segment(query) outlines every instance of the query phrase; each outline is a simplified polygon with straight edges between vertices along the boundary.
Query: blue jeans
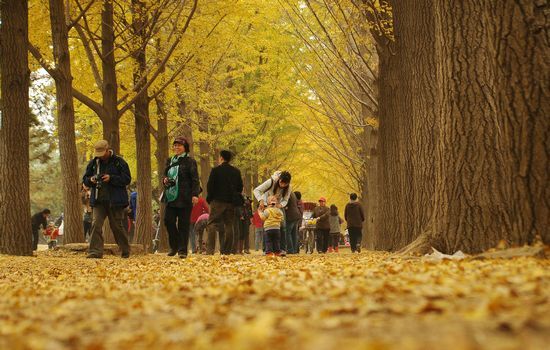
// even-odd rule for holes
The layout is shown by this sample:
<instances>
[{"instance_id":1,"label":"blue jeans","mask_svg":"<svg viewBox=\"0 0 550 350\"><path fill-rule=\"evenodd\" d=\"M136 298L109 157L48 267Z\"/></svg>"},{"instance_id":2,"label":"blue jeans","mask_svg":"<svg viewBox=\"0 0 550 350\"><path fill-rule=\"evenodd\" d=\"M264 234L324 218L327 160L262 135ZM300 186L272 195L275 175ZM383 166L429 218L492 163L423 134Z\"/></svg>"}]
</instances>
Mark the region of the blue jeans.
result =
<instances>
[{"instance_id":1,"label":"blue jeans","mask_svg":"<svg viewBox=\"0 0 550 350\"><path fill-rule=\"evenodd\" d=\"M301 220L297 220L290 222L286 221L286 238L287 236L286 242L287 252L291 254L298 253L299 253L298 249L299 249L298 245L297 236L297 226L300 221Z\"/></svg>"},{"instance_id":2,"label":"blue jeans","mask_svg":"<svg viewBox=\"0 0 550 350\"><path fill-rule=\"evenodd\" d=\"M261 228L255 228L255 250L258 251L261 247L263 250L263 241L264 231L263 227Z\"/></svg>"},{"instance_id":3,"label":"blue jeans","mask_svg":"<svg viewBox=\"0 0 550 350\"><path fill-rule=\"evenodd\" d=\"M281 251L280 244L280 240L281 234L280 229L270 229L265 231L265 239L266 253L278 253Z\"/></svg>"}]
</instances>

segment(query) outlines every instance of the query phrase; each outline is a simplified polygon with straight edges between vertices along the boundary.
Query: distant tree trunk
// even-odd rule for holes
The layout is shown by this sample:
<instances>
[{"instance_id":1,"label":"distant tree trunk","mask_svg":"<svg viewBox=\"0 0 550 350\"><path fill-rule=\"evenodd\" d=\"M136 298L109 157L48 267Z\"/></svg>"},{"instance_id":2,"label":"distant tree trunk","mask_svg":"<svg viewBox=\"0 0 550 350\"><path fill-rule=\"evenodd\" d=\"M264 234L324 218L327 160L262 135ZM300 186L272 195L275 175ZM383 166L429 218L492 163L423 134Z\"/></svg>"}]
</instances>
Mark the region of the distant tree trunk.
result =
<instances>
[{"instance_id":1,"label":"distant tree trunk","mask_svg":"<svg viewBox=\"0 0 550 350\"><path fill-rule=\"evenodd\" d=\"M103 121L103 138L109 142L112 149L118 154L120 151L119 119L117 100L118 96L118 90L116 74L114 24L113 5L112 0L104 0L103 3L101 33L101 41L103 81L102 94L103 107L107 113Z\"/></svg>"},{"instance_id":2,"label":"distant tree trunk","mask_svg":"<svg viewBox=\"0 0 550 350\"><path fill-rule=\"evenodd\" d=\"M439 95L439 135L436 148L436 180L433 230L428 234L422 235L403 251L424 251L431 245L447 254L459 250L472 254L494 247L501 239L513 244L523 244L532 240L537 233L548 243L549 217L548 161L550 152L547 135L550 131L548 117L549 109L547 63L548 43L544 25L548 20L548 15L532 1L500 2L450 2L439 0L436 4L436 50L440 65L437 78Z\"/></svg>"},{"instance_id":3,"label":"distant tree trunk","mask_svg":"<svg viewBox=\"0 0 550 350\"><path fill-rule=\"evenodd\" d=\"M64 210L64 243L84 242L84 235L82 221L82 206L80 200L78 161L75 134L75 123L72 90L72 77L70 63L70 54L68 44L68 32L66 22L64 4L63 0L50 0L50 15L52 32L54 60L57 73L55 77L59 144L60 152L60 164L62 171Z\"/></svg>"},{"instance_id":4,"label":"distant tree trunk","mask_svg":"<svg viewBox=\"0 0 550 350\"><path fill-rule=\"evenodd\" d=\"M364 143L363 141L364 148L363 152L366 156L363 168L364 174L364 180L361 184L361 198L362 204L365 210L365 222L363 228L363 239L362 244L369 249L375 249L374 239L377 231L378 219L378 206L379 200L378 173L377 169L378 163L378 157L377 148L378 140L378 130L371 126L366 126L363 131Z\"/></svg>"},{"instance_id":5,"label":"distant tree trunk","mask_svg":"<svg viewBox=\"0 0 550 350\"><path fill-rule=\"evenodd\" d=\"M169 157L168 123L166 110L164 104L164 95L162 94L155 99L157 106L158 115L157 128L157 135L156 139L157 143L157 148L155 154L157 165L158 181L159 195L164 190L163 179L166 162ZM167 231L163 221L165 212L165 206L163 203L159 203L160 211L160 229L159 233L160 245L160 251L167 251L168 249Z\"/></svg>"},{"instance_id":6,"label":"distant tree trunk","mask_svg":"<svg viewBox=\"0 0 550 350\"><path fill-rule=\"evenodd\" d=\"M204 192L203 193L205 197L207 195L207 191L206 187L208 180L212 167L210 160L211 154L211 148L209 142L203 137L199 142L200 172L201 184L203 187ZM203 135L208 135L209 127L208 114L202 110L197 112L199 119L199 132Z\"/></svg>"},{"instance_id":7,"label":"distant tree trunk","mask_svg":"<svg viewBox=\"0 0 550 350\"><path fill-rule=\"evenodd\" d=\"M3 180L0 184L0 253L15 255L32 255L32 240L30 216L29 174L29 75L27 45L28 37L28 1L12 0L2 0L0 4L0 66L1 104L0 145L0 175Z\"/></svg>"},{"instance_id":8,"label":"distant tree trunk","mask_svg":"<svg viewBox=\"0 0 550 350\"><path fill-rule=\"evenodd\" d=\"M190 156L195 158L195 149L193 141L194 141L193 136L193 130L192 126L191 113L188 113L183 98L178 96L180 100L177 104L179 118L183 119L183 122L179 122L178 129L178 133L186 138L190 145Z\"/></svg>"},{"instance_id":9,"label":"distant tree trunk","mask_svg":"<svg viewBox=\"0 0 550 350\"><path fill-rule=\"evenodd\" d=\"M135 230L138 240L144 247L145 251L148 251L153 239L152 213L151 160L151 136L149 127L150 123L149 106L149 97L146 88L141 89L137 86L140 81L144 84L146 83L147 65L146 58L147 36L147 17L145 4L138 0L132 0L132 28L133 34L136 38L136 48L132 56L135 65L134 69L133 78L135 90L139 90L141 94L136 100L134 105L135 123L136 150L137 168L137 194L137 205L136 226Z\"/></svg>"}]
</instances>

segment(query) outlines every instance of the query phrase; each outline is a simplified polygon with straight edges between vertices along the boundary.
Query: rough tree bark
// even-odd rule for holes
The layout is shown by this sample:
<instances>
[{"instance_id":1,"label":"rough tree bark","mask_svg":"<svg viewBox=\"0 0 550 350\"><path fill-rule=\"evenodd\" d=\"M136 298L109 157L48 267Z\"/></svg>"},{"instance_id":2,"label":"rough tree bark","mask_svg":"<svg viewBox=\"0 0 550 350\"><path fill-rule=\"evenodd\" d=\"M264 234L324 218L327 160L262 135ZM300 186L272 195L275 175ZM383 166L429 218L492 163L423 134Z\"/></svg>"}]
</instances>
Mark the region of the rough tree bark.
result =
<instances>
[{"instance_id":1,"label":"rough tree bark","mask_svg":"<svg viewBox=\"0 0 550 350\"><path fill-rule=\"evenodd\" d=\"M548 65L545 59L548 55L547 33L543 24L548 22L548 11L531 1L497 2L449 2L441 0L436 2L436 48L439 65L437 70L439 131L436 149L436 179L433 229L420 237L404 250L405 253L423 251L431 245L444 252L450 253L460 250L470 253L480 252L496 245L501 239L511 244L529 243L537 233L548 243L549 197L548 186L549 132Z\"/></svg>"},{"instance_id":2,"label":"rough tree bark","mask_svg":"<svg viewBox=\"0 0 550 350\"><path fill-rule=\"evenodd\" d=\"M0 69L1 101L0 140L0 175L3 180L0 185L0 253L16 255L32 255L32 240L30 216L29 175L29 79L28 57L26 44L28 40L28 5L26 1L14 0L2 0L0 4Z\"/></svg>"},{"instance_id":3,"label":"rough tree bark","mask_svg":"<svg viewBox=\"0 0 550 350\"><path fill-rule=\"evenodd\" d=\"M379 120L378 147L379 151L378 164L379 212L379 224L373 240L374 249L381 250L395 250L398 246L397 242L401 241L402 230L400 219L404 217L402 186L403 165L399 155L403 146L400 142L400 118L403 114L403 103L399 99L401 88L400 66L402 63L394 43L377 37L377 49L379 57L378 88Z\"/></svg>"},{"instance_id":4,"label":"rough tree bark","mask_svg":"<svg viewBox=\"0 0 550 350\"><path fill-rule=\"evenodd\" d=\"M56 94L57 116L60 157L60 164L62 171L64 214L64 243L76 243L85 241L82 223L82 207L80 201L80 195L78 165L78 159L75 136L75 121L72 91L72 79L68 41L68 30L66 22L64 0L49 0L53 47L53 54L56 73L53 77L56 85Z\"/></svg>"},{"instance_id":5,"label":"rough tree bark","mask_svg":"<svg viewBox=\"0 0 550 350\"><path fill-rule=\"evenodd\" d=\"M403 158L406 162L404 187L405 215L401 225L403 231L401 240L396 243L396 248L400 248L409 243L425 231L430 223L433 206L435 179L434 161L435 155L435 142L437 129L436 114L437 108L436 87L434 83L436 79L436 74L434 6L433 0L423 1L393 1L393 6L395 39L399 48L399 52L402 63L401 68L402 85L400 99L404 104L402 128L409 128L401 134L406 137L400 141L405 145Z\"/></svg>"},{"instance_id":6,"label":"rough tree bark","mask_svg":"<svg viewBox=\"0 0 550 350\"><path fill-rule=\"evenodd\" d=\"M149 99L147 88L140 89L141 93L134 103L137 173L137 204L139 215L136 215L136 235L139 243L143 244L145 251L148 251L153 239L152 212L151 140L150 128ZM132 0L132 30L136 40L136 48L132 55L134 62L134 70L133 77L134 85L137 85L141 80L145 85L147 77L147 63L146 59L147 35L147 11L144 2L137 0Z\"/></svg>"}]
</instances>

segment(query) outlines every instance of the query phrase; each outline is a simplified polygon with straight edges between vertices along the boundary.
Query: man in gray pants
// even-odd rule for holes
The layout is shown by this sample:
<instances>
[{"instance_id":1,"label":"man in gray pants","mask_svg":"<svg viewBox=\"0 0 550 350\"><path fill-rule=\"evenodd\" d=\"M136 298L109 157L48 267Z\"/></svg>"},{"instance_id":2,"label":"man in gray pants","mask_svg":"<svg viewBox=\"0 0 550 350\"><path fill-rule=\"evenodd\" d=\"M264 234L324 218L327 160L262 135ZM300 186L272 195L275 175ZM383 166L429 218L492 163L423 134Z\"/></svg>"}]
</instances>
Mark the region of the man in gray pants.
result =
<instances>
[{"instance_id":1,"label":"man in gray pants","mask_svg":"<svg viewBox=\"0 0 550 350\"><path fill-rule=\"evenodd\" d=\"M83 183L91 189L90 204L93 209L93 218L88 258L102 258L103 254L104 242L102 229L105 218L109 219L110 228L113 232L115 240L121 251L121 258L128 258L130 254L130 250L126 228L123 226L126 222L126 208L129 204L126 186L130 184L131 178L129 167L122 157L118 156L110 149L107 141L101 140L96 143L94 147L95 151L94 157L87 166L86 171L83 177Z\"/></svg>"}]
</instances>

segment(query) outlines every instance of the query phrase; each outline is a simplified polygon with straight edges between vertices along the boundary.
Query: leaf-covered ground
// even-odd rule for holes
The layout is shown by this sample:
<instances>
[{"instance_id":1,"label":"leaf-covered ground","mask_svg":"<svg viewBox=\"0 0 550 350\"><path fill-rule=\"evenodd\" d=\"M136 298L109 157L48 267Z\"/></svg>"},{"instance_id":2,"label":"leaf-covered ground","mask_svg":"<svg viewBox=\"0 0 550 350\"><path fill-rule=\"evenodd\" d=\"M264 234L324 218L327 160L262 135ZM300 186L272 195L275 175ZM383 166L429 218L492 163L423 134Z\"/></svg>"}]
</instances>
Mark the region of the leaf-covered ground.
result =
<instances>
[{"instance_id":1,"label":"leaf-covered ground","mask_svg":"<svg viewBox=\"0 0 550 350\"><path fill-rule=\"evenodd\" d=\"M135 256L125 260L113 256L100 260L88 260L81 255L41 252L38 257L16 257L0 256L0 349L212 349L387 349L545 349L550 343L550 264L548 260L529 258L503 260L426 262L421 260L395 260L382 253L303 255L284 258L267 258L259 255L220 257L192 256L185 261L160 255Z\"/></svg>"}]
</instances>

